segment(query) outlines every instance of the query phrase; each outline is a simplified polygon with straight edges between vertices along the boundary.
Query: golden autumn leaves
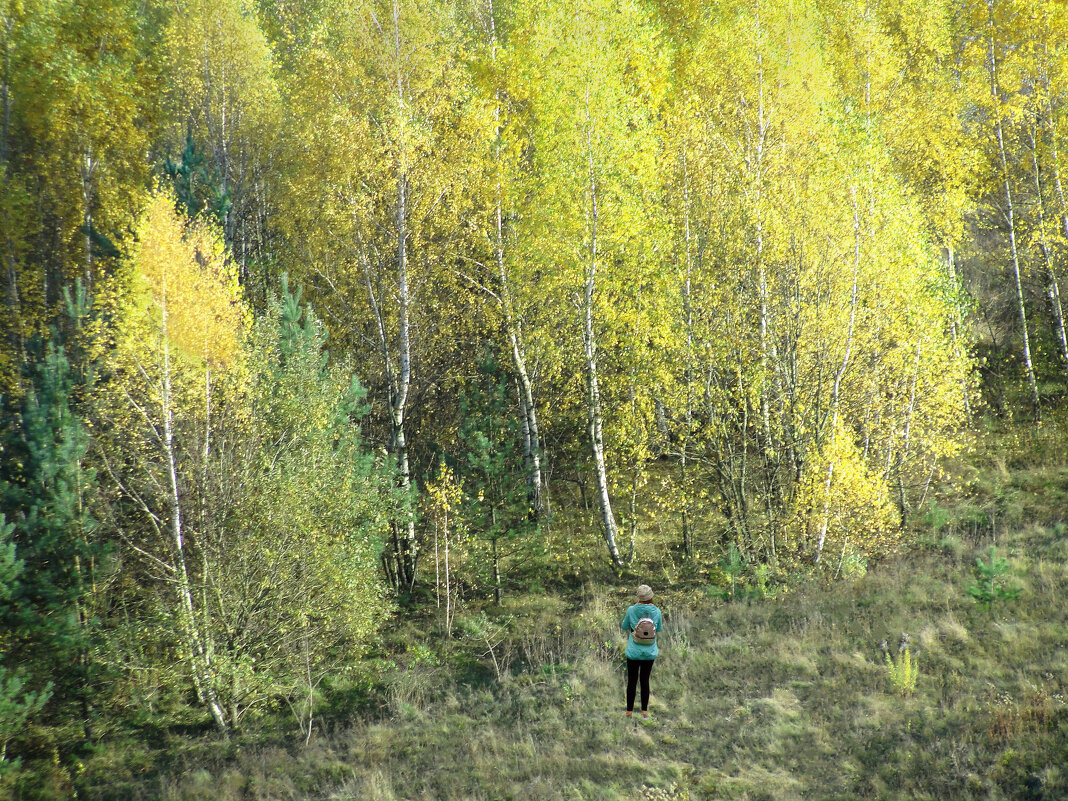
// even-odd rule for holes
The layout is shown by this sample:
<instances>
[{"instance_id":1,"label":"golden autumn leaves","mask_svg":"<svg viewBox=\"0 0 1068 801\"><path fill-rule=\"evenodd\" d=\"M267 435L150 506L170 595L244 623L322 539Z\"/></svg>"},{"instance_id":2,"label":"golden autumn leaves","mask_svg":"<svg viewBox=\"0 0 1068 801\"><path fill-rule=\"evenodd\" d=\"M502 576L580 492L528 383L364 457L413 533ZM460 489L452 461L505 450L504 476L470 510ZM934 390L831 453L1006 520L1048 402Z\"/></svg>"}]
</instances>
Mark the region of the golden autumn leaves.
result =
<instances>
[{"instance_id":1,"label":"golden autumn leaves","mask_svg":"<svg viewBox=\"0 0 1068 801\"><path fill-rule=\"evenodd\" d=\"M240 289L219 237L204 220L185 221L178 216L173 198L167 192L158 192L149 201L137 225L137 247L131 261L124 319L119 328L126 336L128 347L156 347L162 352L161 338L165 338L175 350L175 357L202 369L211 366L227 368L239 358L242 335L249 321L240 296Z\"/></svg>"}]
</instances>

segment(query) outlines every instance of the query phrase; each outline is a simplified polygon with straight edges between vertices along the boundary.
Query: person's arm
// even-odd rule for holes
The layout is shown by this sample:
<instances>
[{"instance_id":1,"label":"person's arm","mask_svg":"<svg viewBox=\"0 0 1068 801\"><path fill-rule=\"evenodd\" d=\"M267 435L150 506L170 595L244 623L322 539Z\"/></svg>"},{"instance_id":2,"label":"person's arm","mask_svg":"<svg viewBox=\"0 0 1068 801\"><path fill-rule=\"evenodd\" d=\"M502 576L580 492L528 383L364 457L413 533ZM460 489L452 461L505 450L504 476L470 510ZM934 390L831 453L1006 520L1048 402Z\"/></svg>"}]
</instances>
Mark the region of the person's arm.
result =
<instances>
[{"instance_id":1,"label":"person's arm","mask_svg":"<svg viewBox=\"0 0 1068 801\"><path fill-rule=\"evenodd\" d=\"M621 623L621 630L628 632L633 630L633 626L634 624L630 622L631 615L630 612L630 608L628 608Z\"/></svg>"}]
</instances>

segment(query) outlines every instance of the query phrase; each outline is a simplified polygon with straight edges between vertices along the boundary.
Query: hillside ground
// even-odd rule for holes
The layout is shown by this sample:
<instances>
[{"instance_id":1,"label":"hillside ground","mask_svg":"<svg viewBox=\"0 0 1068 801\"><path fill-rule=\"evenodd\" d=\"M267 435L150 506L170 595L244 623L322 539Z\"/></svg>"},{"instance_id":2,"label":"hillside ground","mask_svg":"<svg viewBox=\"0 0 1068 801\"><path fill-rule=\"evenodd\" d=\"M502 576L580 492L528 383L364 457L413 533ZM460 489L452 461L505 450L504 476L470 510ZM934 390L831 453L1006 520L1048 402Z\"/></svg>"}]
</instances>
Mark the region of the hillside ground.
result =
<instances>
[{"instance_id":1,"label":"hillside ground","mask_svg":"<svg viewBox=\"0 0 1068 801\"><path fill-rule=\"evenodd\" d=\"M76 776L58 776L44 768L16 785L16 798L58 797L62 787L73 785L81 798L229 801L299 799L775 799L1068 799L1068 437L1063 420L1041 426L991 424L914 520L916 543L853 578L827 583L812 580L757 592L755 579L731 601L723 597L723 571L687 570L665 546L663 562L645 572L573 582L565 572L545 588L508 593L500 607L469 605L458 615L453 638L440 636L432 618L401 616L369 679L337 684L311 744L259 730L225 744L188 726L159 723L152 731L119 736L88 755ZM624 718L622 640L617 627L635 585L650 573L665 619L660 658L655 666L650 721ZM969 589L981 587L977 558L990 565L993 558L1008 560L985 605ZM915 681L905 672L905 648Z\"/></svg>"}]
</instances>

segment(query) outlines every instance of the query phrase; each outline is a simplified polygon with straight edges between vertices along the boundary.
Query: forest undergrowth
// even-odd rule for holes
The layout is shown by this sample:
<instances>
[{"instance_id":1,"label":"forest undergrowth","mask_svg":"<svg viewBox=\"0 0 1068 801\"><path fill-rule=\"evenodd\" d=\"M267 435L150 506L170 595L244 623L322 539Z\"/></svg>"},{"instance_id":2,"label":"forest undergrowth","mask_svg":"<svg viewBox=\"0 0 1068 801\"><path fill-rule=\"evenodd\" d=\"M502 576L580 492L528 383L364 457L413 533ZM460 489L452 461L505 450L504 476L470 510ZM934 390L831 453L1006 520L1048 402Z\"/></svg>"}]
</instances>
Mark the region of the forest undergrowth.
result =
<instances>
[{"instance_id":1,"label":"forest undergrowth","mask_svg":"<svg viewBox=\"0 0 1068 801\"><path fill-rule=\"evenodd\" d=\"M459 613L451 639L434 633L434 620L402 618L390 624L389 645L374 660L376 678L337 687L309 744L258 729L227 742L176 723L114 738L86 757L78 776L49 776L44 766L15 789L19 798L55 797L67 785L81 798L252 801L291 799L861 799L1047 799L1068 797L1068 609L1062 601L1068 592L1068 473L1062 420L1039 427L999 424L986 431L914 519L918 540L904 552L830 584L812 580L766 586L750 570L734 576L729 559L709 575L689 570L665 553L664 563L647 571L666 617L660 657L654 670L650 721L623 717L623 661L617 625L634 583L647 574L508 594L500 607L469 605ZM984 603L975 588L993 587Z\"/></svg>"}]
</instances>

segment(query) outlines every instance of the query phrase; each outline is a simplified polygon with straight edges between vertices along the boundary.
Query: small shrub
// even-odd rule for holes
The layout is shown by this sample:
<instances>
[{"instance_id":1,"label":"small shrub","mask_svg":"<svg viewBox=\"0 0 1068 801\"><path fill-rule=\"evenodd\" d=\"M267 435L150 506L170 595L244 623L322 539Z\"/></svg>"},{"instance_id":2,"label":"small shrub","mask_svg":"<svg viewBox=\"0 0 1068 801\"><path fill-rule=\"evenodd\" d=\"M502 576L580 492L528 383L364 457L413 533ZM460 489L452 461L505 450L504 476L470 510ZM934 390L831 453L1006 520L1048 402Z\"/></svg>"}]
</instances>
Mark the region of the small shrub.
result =
<instances>
[{"instance_id":1,"label":"small shrub","mask_svg":"<svg viewBox=\"0 0 1068 801\"><path fill-rule=\"evenodd\" d=\"M991 609L996 602L1006 602L1018 598L1020 591L1018 587L1012 587L1007 585L1007 577L1011 570L1008 559L997 557L995 546L991 545L989 551L989 562L984 562L981 557L977 557L974 571L977 582L968 587L968 592L982 608Z\"/></svg>"},{"instance_id":2,"label":"small shrub","mask_svg":"<svg viewBox=\"0 0 1068 801\"><path fill-rule=\"evenodd\" d=\"M867 561L862 554L853 552L844 556L841 565L841 573L844 579L856 580L863 578L867 573Z\"/></svg>"},{"instance_id":3,"label":"small shrub","mask_svg":"<svg viewBox=\"0 0 1068 801\"><path fill-rule=\"evenodd\" d=\"M885 640L881 645L890 680L893 687L903 697L908 697L914 692L919 674L917 661L911 654L908 635L903 633L898 648L898 654L896 659L892 656Z\"/></svg>"},{"instance_id":4,"label":"small shrub","mask_svg":"<svg viewBox=\"0 0 1068 801\"><path fill-rule=\"evenodd\" d=\"M749 591L750 597L759 600L767 598L771 599L777 597L781 592L785 592L786 587L779 583L781 576L773 572L771 567L766 564L760 564L752 567L752 585Z\"/></svg>"},{"instance_id":5,"label":"small shrub","mask_svg":"<svg viewBox=\"0 0 1068 801\"><path fill-rule=\"evenodd\" d=\"M955 560L959 560L961 556L964 546L959 537L952 535L947 535L939 540L937 546L940 551L946 555L951 557Z\"/></svg>"},{"instance_id":6,"label":"small shrub","mask_svg":"<svg viewBox=\"0 0 1068 801\"><path fill-rule=\"evenodd\" d=\"M949 522L950 515L947 509L939 505L936 501L932 500L929 504L928 510L923 514L923 522L926 527L936 534Z\"/></svg>"},{"instance_id":7,"label":"small shrub","mask_svg":"<svg viewBox=\"0 0 1068 801\"><path fill-rule=\"evenodd\" d=\"M715 583L704 588L708 594L730 602L742 599L760 600L776 595L776 589L768 585L772 578L769 565L750 563L735 545L731 543L725 556L718 564L710 577Z\"/></svg>"},{"instance_id":8,"label":"small shrub","mask_svg":"<svg viewBox=\"0 0 1068 801\"><path fill-rule=\"evenodd\" d=\"M25 723L40 711L51 697L51 682L47 683L44 689L36 692L25 689L25 678L19 671L12 672L0 665L0 775L8 768L19 766L18 759L11 760L7 758L8 743L20 733Z\"/></svg>"},{"instance_id":9,"label":"small shrub","mask_svg":"<svg viewBox=\"0 0 1068 801\"><path fill-rule=\"evenodd\" d=\"M722 560L720 565L728 580L728 586L722 590L724 600L733 601L737 598L740 580L747 566L746 561L735 544L731 543L726 557Z\"/></svg>"},{"instance_id":10,"label":"small shrub","mask_svg":"<svg viewBox=\"0 0 1068 801\"><path fill-rule=\"evenodd\" d=\"M1055 710L1053 700L1045 691L1034 689L1023 703L1017 703L1006 695L999 696L991 706L989 731L988 736L992 742L1003 742L1011 740L1026 732L1047 730L1055 725Z\"/></svg>"}]
</instances>

